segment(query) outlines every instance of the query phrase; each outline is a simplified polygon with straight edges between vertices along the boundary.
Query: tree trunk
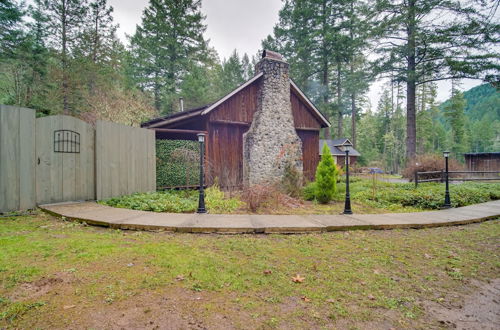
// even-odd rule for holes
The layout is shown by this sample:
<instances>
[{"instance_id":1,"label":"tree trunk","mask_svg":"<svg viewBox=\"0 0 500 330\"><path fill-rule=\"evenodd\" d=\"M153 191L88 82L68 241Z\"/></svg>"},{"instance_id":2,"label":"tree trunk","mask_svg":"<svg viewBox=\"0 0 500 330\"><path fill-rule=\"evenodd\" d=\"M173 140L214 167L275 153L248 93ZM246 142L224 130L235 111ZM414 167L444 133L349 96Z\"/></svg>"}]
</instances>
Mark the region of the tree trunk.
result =
<instances>
[{"instance_id":1,"label":"tree trunk","mask_svg":"<svg viewBox=\"0 0 500 330\"><path fill-rule=\"evenodd\" d=\"M351 141L354 148L356 145L356 115L357 113L355 100L356 98L355 88L352 86L353 82L351 81L351 122ZM351 1L350 8L350 30L349 28L351 43L354 43L354 24L353 20L354 16L354 1ZM352 48L350 54L349 60L350 58L350 70L351 80L354 75L354 56Z\"/></svg>"},{"instance_id":2,"label":"tree trunk","mask_svg":"<svg viewBox=\"0 0 500 330\"><path fill-rule=\"evenodd\" d=\"M416 155L416 61L415 50L416 46L415 35L415 0L409 0L408 6L407 45L407 126L406 153L407 161L411 161Z\"/></svg>"},{"instance_id":3,"label":"tree trunk","mask_svg":"<svg viewBox=\"0 0 500 330\"><path fill-rule=\"evenodd\" d=\"M154 100L155 108L160 114L161 103L160 90L160 86L159 81L158 72L155 72L154 92Z\"/></svg>"},{"instance_id":4,"label":"tree trunk","mask_svg":"<svg viewBox=\"0 0 500 330\"><path fill-rule=\"evenodd\" d=\"M63 110L64 114L69 114L70 110L69 108L68 95L68 85L67 50L67 22L66 1L64 0L62 2L61 22L62 32L62 81L63 103Z\"/></svg>"},{"instance_id":5,"label":"tree trunk","mask_svg":"<svg viewBox=\"0 0 500 330\"><path fill-rule=\"evenodd\" d=\"M343 134L343 115L341 97L342 97L341 84L341 68L340 57L337 62L337 110L338 114L337 133L337 138L341 138Z\"/></svg>"},{"instance_id":6,"label":"tree trunk","mask_svg":"<svg viewBox=\"0 0 500 330\"><path fill-rule=\"evenodd\" d=\"M352 119L351 130L351 141L354 148L356 145L356 119L357 111L355 101L356 94L353 92L351 95L351 108L352 116L351 121Z\"/></svg>"},{"instance_id":7,"label":"tree trunk","mask_svg":"<svg viewBox=\"0 0 500 330\"><path fill-rule=\"evenodd\" d=\"M329 71L329 56L326 41L326 31L327 27L326 12L326 1L324 0L322 4L322 25L323 35L322 42L323 40L322 49L323 64L322 73L322 84L324 87L323 101L323 105L328 111L329 93L329 75L328 77ZM325 139L331 139L331 134L330 129L327 127L325 130Z\"/></svg>"}]
</instances>

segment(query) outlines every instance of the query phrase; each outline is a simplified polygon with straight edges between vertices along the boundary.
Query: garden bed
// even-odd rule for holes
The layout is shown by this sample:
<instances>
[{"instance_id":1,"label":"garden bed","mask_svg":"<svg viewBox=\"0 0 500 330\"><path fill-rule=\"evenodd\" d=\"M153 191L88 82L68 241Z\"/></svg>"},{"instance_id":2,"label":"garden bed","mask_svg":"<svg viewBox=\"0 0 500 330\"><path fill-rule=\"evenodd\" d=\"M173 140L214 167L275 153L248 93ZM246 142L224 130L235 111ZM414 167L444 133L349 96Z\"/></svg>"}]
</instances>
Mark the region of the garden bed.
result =
<instances>
[{"instance_id":1,"label":"garden bed","mask_svg":"<svg viewBox=\"0 0 500 330\"><path fill-rule=\"evenodd\" d=\"M414 212L440 209L444 200L444 185L435 183L422 184L417 189L411 183L395 183L375 181L369 179L353 178L350 187L352 204L354 212L361 213ZM345 193L345 184L342 180L337 184L338 189L333 201L326 204L321 204L313 200L308 202L302 198L292 198L270 188L271 193L257 200L257 206L249 207L249 200L248 193L242 192L237 192L230 194L222 192L217 186L206 188L206 206L208 211L215 214L219 213L292 214L333 214L342 212ZM159 212L192 213L196 211L198 204L198 190L185 190L179 191L171 190L159 192L135 194L101 201L99 203L110 206L138 210ZM450 190L452 207L460 207L500 199L500 183L475 183L469 182L450 186Z\"/></svg>"}]
</instances>

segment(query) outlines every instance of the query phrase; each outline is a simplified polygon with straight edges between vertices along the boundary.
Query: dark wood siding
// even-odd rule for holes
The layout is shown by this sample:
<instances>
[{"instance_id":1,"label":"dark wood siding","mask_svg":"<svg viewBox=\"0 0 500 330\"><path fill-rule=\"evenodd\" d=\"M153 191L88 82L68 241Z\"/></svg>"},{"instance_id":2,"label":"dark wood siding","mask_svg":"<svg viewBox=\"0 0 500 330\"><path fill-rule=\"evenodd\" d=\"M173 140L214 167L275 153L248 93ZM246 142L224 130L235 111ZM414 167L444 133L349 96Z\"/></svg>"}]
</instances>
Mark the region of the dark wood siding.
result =
<instances>
[{"instance_id":1,"label":"dark wood siding","mask_svg":"<svg viewBox=\"0 0 500 330\"><path fill-rule=\"evenodd\" d=\"M467 166L467 170L472 171L500 171L500 153L486 153L482 154L465 154L465 162ZM491 177L491 174L486 175Z\"/></svg>"},{"instance_id":2,"label":"dark wood siding","mask_svg":"<svg viewBox=\"0 0 500 330\"><path fill-rule=\"evenodd\" d=\"M237 188L241 187L243 180L243 134L249 129L246 126L210 123L209 127L208 148L208 170L209 182L213 183L213 179L217 178L221 187L226 188Z\"/></svg>"},{"instance_id":3,"label":"dark wood siding","mask_svg":"<svg viewBox=\"0 0 500 330\"><path fill-rule=\"evenodd\" d=\"M306 131L298 130L297 133L300 138L302 142L303 168L304 177L306 180L313 181L314 179L316 168L318 164L319 160L318 148L319 142L319 136L318 132L312 131Z\"/></svg>"},{"instance_id":4,"label":"dark wood siding","mask_svg":"<svg viewBox=\"0 0 500 330\"><path fill-rule=\"evenodd\" d=\"M296 128L317 128L318 130L321 128L321 124L315 117L311 112L304 102L292 91L291 91L290 101L291 100L292 111L294 119L294 124Z\"/></svg>"},{"instance_id":5,"label":"dark wood siding","mask_svg":"<svg viewBox=\"0 0 500 330\"><path fill-rule=\"evenodd\" d=\"M213 110L210 114L210 121L244 122L249 124L252 122L253 116L256 110L257 106L258 89L260 85L260 80L258 80L237 93Z\"/></svg>"}]
</instances>

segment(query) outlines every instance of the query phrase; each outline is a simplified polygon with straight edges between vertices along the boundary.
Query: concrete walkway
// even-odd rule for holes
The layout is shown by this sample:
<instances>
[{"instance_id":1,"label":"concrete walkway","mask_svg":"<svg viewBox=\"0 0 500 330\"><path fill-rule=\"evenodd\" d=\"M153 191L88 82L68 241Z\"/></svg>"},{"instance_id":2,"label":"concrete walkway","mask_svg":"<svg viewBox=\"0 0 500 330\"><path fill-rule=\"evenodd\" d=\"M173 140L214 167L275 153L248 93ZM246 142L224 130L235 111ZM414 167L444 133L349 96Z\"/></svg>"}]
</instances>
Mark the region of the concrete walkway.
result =
<instances>
[{"instance_id":1,"label":"concrete walkway","mask_svg":"<svg viewBox=\"0 0 500 330\"><path fill-rule=\"evenodd\" d=\"M445 210L413 213L368 214L340 215L254 215L185 214L159 213L109 207L92 202L76 202L41 205L40 208L51 214L73 220L84 222L89 224L121 229L148 230L160 230L176 232L209 233L299 233L362 229L422 228L465 224L484 221L490 219L500 217L500 200L464 207Z\"/></svg>"}]
</instances>

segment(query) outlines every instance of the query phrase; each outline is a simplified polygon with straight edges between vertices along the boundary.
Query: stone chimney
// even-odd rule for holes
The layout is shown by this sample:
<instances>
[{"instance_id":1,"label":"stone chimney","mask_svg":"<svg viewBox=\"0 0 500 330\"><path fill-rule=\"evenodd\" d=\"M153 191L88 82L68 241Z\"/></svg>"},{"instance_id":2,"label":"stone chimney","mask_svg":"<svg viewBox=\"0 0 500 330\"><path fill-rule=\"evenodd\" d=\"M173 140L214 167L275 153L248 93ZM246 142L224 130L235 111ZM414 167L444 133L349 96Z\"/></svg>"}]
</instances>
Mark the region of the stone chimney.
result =
<instances>
[{"instance_id":1,"label":"stone chimney","mask_svg":"<svg viewBox=\"0 0 500 330\"><path fill-rule=\"evenodd\" d=\"M248 185L272 183L280 180L283 176L286 164L289 163L296 168L302 175L302 143L295 130L290 98L289 64L285 62L281 55L275 52L264 50L261 61L256 64L256 74L263 73L260 83L257 106L250 129L243 135L243 169L244 183Z\"/></svg>"}]
</instances>

